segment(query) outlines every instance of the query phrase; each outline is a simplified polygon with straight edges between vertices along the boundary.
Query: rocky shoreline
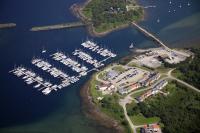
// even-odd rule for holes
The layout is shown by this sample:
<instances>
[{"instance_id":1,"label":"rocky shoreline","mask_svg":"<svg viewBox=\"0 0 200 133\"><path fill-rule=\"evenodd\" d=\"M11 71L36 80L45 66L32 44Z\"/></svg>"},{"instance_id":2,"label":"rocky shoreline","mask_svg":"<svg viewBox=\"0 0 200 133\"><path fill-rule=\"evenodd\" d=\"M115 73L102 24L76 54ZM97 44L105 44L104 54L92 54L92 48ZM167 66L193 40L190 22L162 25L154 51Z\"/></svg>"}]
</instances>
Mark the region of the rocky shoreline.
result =
<instances>
[{"instance_id":1,"label":"rocky shoreline","mask_svg":"<svg viewBox=\"0 0 200 133\"><path fill-rule=\"evenodd\" d=\"M86 116L93 120L97 121L99 124L107 128L112 129L113 133L122 133L124 132L124 128L115 120L112 118L111 118L105 114L101 112L99 108L92 102L92 97L91 97L89 92L90 82L92 80L90 80L85 83L85 84L81 89L80 94L81 98L82 110Z\"/></svg>"},{"instance_id":2,"label":"rocky shoreline","mask_svg":"<svg viewBox=\"0 0 200 133\"><path fill-rule=\"evenodd\" d=\"M93 103L92 98L89 91L90 89L90 84L91 80L90 78L81 89L80 91L81 101L82 110L87 117L93 120L94 120L101 125L109 129L112 129L113 133L121 133L125 132L125 130L121 125L119 122L105 114ZM113 29L103 32L99 33L94 30L94 26L93 25L89 19L83 15L82 11L87 4L93 0L87 0L83 3L77 4L78 3L73 4L70 8L71 12L84 23L87 25L87 30L91 36L96 37L101 37L106 35L112 32L126 28L130 26L130 24L127 24L121 25ZM144 19L143 17L142 20Z\"/></svg>"}]
</instances>

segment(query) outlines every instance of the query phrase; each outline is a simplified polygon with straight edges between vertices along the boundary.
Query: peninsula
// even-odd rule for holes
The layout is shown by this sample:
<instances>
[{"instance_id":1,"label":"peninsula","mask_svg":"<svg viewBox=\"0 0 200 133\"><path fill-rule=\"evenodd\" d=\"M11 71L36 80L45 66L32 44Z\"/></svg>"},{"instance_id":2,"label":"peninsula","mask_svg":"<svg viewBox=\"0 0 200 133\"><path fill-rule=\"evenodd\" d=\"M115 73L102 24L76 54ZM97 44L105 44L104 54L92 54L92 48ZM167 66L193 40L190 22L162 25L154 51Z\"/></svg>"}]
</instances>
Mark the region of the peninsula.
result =
<instances>
[{"instance_id":1,"label":"peninsula","mask_svg":"<svg viewBox=\"0 0 200 133\"><path fill-rule=\"evenodd\" d=\"M17 27L16 26L16 24L14 23L7 23L3 24L0 24L0 29L9 28Z\"/></svg>"},{"instance_id":2,"label":"peninsula","mask_svg":"<svg viewBox=\"0 0 200 133\"><path fill-rule=\"evenodd\" d=\"M144 13L143 7L139 6L136 2L135 0L91 0L87 1L82 5L73 4L72 9L76 16L80 18L83 22L89 24L89 28L88 26L89 31L92 35L101 36L111 32L118 29L124 28L128 26L133 22L137 22L143 19Z\"/></svg>"},{"instance_id":3,"label":"peninsula","mask_svg":"<svg viewBox=\"0 0 200 133\"><path fill-rule=\"evenodd\" d=\"M186 127L187 123L182 124L178 122L174 125L168 121L168 117L174 121L180 119L189 121L196 126L194 122L191 121L187 118L192 117L195 122L198 117L198 113L193 113L195 117L191 116L192 111L199 110L199 106L192 103L199 103L198 98L200 98L200 90L195 87L199 87L197 83L188 79L184 78L183 73L181 76L180 72L185 70L183 65L190 63L187 70L194 65L198 65L199 57L199 50L181 50L173 49L172 52L162 48L151 48L136 56L129 55L129 57L123 59L116 63L110 65L93 75L87 86L83 89L81 93L85 94L84 105L88 99L88 103L95 107L88 107L91 109L88 111L97 117L99 115L94 113L94 109L97 108L98 112L104 113L118 122L117 127L119 130L120 124L124 132L132 132L136 133L149 130L154 130L161 133L161 130L168 132L172 132L176 128L190 131ZM180 113L175 118L171 117L175 115L166 107L169 106ZM188 103L193 105L189 108L184 110L179 110L179 108L186 108ZM183 100L190 99L188 102L184 103L178 98L182 98ZM194 74L189 76L199 78L199 75ZM186 117L180 116L186 112ZM103 124L108 123L104 119ZM191 130L196 131L197 127ZM194 68L198 70L198 67ZM177 78L178 76L183 78ZM161 110L165 108L165 111Z\"/></svg>"}]
</instances>

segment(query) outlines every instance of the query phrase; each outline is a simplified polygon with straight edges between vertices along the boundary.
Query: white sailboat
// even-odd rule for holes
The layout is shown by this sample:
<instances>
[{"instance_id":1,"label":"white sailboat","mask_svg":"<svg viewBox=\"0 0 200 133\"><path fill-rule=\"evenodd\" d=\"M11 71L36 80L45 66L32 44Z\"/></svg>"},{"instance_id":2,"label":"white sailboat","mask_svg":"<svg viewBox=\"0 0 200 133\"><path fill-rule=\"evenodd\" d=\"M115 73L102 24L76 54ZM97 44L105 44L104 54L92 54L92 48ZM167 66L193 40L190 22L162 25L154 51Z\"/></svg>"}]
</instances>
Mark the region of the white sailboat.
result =
<instances>
[{"instance_id":1,"label":"white sailboat","mask_svg":"<svg viewBox=\"0 0 200 133\"><path fill-rule=\"evenodd\" d=\"M131 45L129 47L130 49L134 48L134 46L132 42Z\"/></svg>"},{"instance_id":2,"label":"white sailboat","mask_svg":"<svg viewBox=\"0 0 200 133\"><path fill-rule=\"evenodd\" d=\"M42 52L42 53L46 53L47 52L43 47Z\"/></svg>"}]
</instances>

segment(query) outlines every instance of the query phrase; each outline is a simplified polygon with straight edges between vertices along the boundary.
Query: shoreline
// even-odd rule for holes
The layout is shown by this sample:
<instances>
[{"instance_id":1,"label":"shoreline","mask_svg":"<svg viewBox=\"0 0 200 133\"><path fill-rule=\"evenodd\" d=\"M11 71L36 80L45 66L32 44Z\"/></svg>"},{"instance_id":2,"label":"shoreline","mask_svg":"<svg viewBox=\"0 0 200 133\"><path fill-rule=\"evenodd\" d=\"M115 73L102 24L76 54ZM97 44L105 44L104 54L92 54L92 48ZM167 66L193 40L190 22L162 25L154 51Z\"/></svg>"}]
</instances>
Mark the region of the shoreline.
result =
<instances>
[{"instance_id":1,"label":"shoreline","mask_svg":"<svg viewBox=\"0 0 200 133\"><path fill-rule=\"evenodd\" d=\"M90 83L92 79L94 74L88 79L88 81L81 87L80 91L81 101L81 107L82 111L86 116L87 117L95 121L100 125L105 127L109 129L113 129L114 131L114 133L120 133L124 132L123 127L114 118L110 117L99 109L92 101L92 98L89 91L90 89ZM137 49L130 49L130 53L127 55L122 57L116 61L114 62L119 62L125 60L126 62L126 58L133 57L133 56L143 52L151 50L157 48L147 48L141 49L135 48ZM195 41L195 42L199 44L199 41ZM177 46L176 48L178 48Z\"/></svg>"},{"instance_id":2,"label":"shoreline","mask_svg":"<svg viewBox=\"0 0 200 133\"><path fill-rule=\"evenodd\" d=\"M100 33L95 31L94 29L95 29L92 23L90 22L91 20L85 16L82 12L82 11L87 4L93 0L86 0L85 2L81 3L76 3L71 6L70 9L72 13L73 14L84 23L88 26L86 27L89 34L93 37L102 37L108 35L108 34L113 32L116 31L124 29L133 26L129 23L123 24L119 26L118 26L115 28L107 30L108 31L100 32ZM145 19L146 15L145 11L144 10L144 14L140 21L136 21L138 22L143 21ZM137 4L139 2L136 0Z\"/></svg>"},{"instance_id":3,"label":"shoreline","mask_svg":"<svg viewBox=\"0 0 200 133\"><path fill-rule=\"evenodd\" d=\"M82 100L81 101L81 107L83 112L86 116L87 117L95 121L100 125L113 130L113 133L122 133L124 132L124 128L115 120L104 113L100 111L100 109L92 102L92 98L90 94L89 93L90 82L92 77L92 75L89 80L84 84L80 91L80 95Z\"/></svg>"}]
</instances>

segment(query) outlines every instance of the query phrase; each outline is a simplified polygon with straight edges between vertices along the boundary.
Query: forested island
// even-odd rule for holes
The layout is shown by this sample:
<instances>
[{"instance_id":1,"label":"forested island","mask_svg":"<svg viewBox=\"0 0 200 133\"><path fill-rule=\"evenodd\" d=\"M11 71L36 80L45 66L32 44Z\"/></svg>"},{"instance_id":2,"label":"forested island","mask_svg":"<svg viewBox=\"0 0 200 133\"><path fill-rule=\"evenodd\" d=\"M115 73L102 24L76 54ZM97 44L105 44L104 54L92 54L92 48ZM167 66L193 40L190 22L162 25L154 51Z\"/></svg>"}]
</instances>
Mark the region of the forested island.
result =
<instances>
[{"instance_id":1,"label":"forested island","mask_svg":"<svg viewBox=\"0 0 200 133\"><path fill-rule=\"evenodd\" d=\"M83 14L93 23L94 29L97 32L104 32L118 27L119 26L126 24L128 24L133 21L139 21L142 17L143 11L142 7L138 6L134 0L124 1L126 0L93 0L87 4L83 10Z\"/></svg>"},{"instance_id":2,"label":"forested island","mask_svg":"<svg viewBox=\"0 0 200 133\"><path fill-rule=\"evenodd\" d=\"M137 4L135 0L92 0L88 1L84 4L80 6L76 4L72 6L72 8L76 15L80 18L86 23L90 25L89 30L94 34L100 35L108 33L114 30L123 28L129 26L130 23L139 21L143 19L144 13L144 11L142 7Z\"/></svg>"}]
</instances>

